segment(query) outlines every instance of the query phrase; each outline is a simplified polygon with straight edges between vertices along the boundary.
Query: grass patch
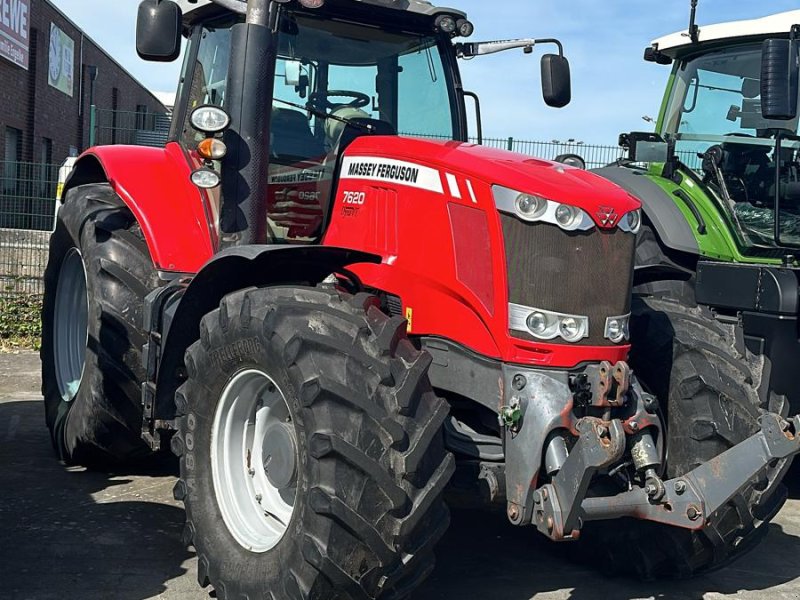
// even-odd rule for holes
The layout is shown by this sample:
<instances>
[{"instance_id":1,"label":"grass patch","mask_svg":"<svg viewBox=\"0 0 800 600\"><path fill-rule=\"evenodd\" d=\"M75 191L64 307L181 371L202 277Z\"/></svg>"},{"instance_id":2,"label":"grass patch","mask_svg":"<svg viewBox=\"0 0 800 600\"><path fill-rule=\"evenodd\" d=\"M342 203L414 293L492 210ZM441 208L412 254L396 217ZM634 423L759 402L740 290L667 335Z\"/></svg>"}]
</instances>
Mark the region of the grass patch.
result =
<instances>
[{"instance_id":1,"label":"grass patch","mask_svg":"<svg viewBox=\"0 0 800 600\"><path fill-rule=\"evenodd\" d=\"M41 345L41 318L42 296L28 296L16 295L9 297L0 297L0 351L6 352L24 349L38 350Z\"/></svg>"}]
</instances>

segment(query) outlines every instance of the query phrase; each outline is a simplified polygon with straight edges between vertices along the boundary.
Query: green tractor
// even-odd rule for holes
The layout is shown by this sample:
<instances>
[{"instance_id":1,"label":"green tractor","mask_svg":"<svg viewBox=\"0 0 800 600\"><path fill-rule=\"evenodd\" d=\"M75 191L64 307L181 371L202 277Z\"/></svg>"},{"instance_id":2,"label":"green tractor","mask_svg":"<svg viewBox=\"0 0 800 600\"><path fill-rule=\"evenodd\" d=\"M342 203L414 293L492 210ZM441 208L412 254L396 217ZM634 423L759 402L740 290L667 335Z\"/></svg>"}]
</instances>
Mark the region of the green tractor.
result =
<instances>
[{"instance_id":1,"label":"green tractor","mask_svg":"<svg viewBox=\"0 0 800 600\"><path fill-rule=\"evenodd\" d=\"M636 348L647 353L631 359L638 374L648 381L648 370L685 371L681 376L688 389L727 376L704 368L702 361L673 362L674 348L659 348L658 339L684 340L687 345L702 343L708 353L719 354L735 373L743 374L745 385L729 383L732 394L746 396L753 409L782 411L800 409L800 380L793 376L800 357L798 318L800 309L800 139L798 135L798 93L800 9L754 20L699 27L695 25L697 0L693 0L690 29L655 40L645 51L645 60L662 65L673 65L655 133L630 133L619 136L627 157L596 171L643 201L643 224L637 239L635 281L635 308L631 326ZM740 426L736 411L721 397L708 403L706 417L686 428L686 437L697 440L710 436L733 437ZM667 331L652 319L653 310L664 315L663 323L673 323L675 331Z\"/></svg>"}]
</instances>

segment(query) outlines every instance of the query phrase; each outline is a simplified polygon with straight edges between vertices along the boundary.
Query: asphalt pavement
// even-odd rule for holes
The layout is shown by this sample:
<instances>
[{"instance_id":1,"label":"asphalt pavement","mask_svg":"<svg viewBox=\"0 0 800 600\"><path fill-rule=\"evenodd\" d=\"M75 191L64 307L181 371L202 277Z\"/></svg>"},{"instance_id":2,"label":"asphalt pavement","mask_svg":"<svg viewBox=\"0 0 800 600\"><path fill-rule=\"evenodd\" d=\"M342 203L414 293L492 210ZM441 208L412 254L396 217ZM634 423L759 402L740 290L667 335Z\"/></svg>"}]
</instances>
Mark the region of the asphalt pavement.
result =
<instances>
[{"instance_id":1,"label":"asphalt pavement","mask_svg":"<svg viewBox=\"0 0 800 600\"><path fill-rule=\"evenodd\" d=\"M38 355L28 352L0 355L0 600L134 600L157 599L206 600L212 596L196 584L196 556L180 542L184 518L181 504L171 498L177 465L169 460L140 472L100 473L65 467L54 456L46 430L40 393ZM415 596L415 600L529 600L635 600L649 598L687 600L726 598L800 600L800 470L794 469L790 499L770 528L764 543L730 567L689 581L638 582L622 578L610 578L568 562L533 530L512 528L502 515L480 512L454 512L450 530L438 548L436 570Z\"/></svg>"}]
</instances>

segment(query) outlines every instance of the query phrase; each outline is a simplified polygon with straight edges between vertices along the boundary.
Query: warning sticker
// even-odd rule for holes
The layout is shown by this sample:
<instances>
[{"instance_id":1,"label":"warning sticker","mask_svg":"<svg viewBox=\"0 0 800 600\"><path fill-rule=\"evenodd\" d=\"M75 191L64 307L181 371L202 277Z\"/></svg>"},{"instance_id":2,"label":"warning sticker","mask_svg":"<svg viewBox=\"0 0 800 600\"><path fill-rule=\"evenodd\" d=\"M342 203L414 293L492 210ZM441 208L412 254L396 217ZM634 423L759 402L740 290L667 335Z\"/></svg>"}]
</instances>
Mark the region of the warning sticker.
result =
<instances>
[{"instance_id":1,"label":"warning sticker","mask_svg":"<svg viewBox=\"0 0 800 600\"><path fill-rule=\"evenodd\" d=\"M381 159L373 157L346 157L343 162L340 179L360 179L401 184L442 194L443 190L440 172L435 169L414 163L391 159Z\"/></svg>"}]
</instances>

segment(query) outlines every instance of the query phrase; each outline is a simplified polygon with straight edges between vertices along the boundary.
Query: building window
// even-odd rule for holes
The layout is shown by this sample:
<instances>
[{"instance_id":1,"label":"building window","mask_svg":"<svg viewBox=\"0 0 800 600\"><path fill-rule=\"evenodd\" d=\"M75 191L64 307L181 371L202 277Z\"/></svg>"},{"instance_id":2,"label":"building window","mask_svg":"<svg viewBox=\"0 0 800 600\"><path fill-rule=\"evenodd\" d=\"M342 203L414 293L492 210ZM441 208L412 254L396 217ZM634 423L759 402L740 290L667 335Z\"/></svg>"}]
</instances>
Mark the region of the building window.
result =
<instances>
[{"instance_id":1,"label":"building window","mask_svg":"<svg viewBox=\"0 0 800 600\"><path fill-rule=\"evenodd\" d=\"M51 139L46 138L42 138L42 141L40 151L40 163L50 165L53 161L53 143Z\"/></svg>"},{"instance_id":2,"label":"building window","mask_svg":"<svg viewBox=\"0 0 800 600\"><path fill-rule=\"evenodd\" d=\"M54 186L52 174L56 171L52 164L53 160L53 141L47 138L42 138L40 149L39 164L39 192L41 197L49 197Z\"/></svg>"},{"instance_id":3,"label":"building window","mask_svg":"<svg viewBox=\"0 0 800 600\"><path fill-rule=\"evenodd\" d=\"M111 143L112 145L118 143L118 138L119 116L118 111L119 95L119 91L115 86L112 90L112 120Z\"/></svg>"},{"instance_id":4,"label":"building window","mask_svg":"<svg viewBox=\"0 0 800 600\"><path fill-rule=\"evenodd\" d=\"M145 130L152 130L153 128L151 123L152 119L148 119L148 108L146 105L138 104L136 108L135 123L135 129L140 131Z\"/></svg>"},{"instance_id":5,"label":"building window","mask_svg":"<svg viewBox=\"0 0 800 600\"><path fill-rule=\"evenodd\" d=\"M5 133L5 145L3 171L3 190L7 193L14 193L18 186L20 168L19 164L22 152L22 131L11 127L7 127Z\"/></svg>"}]
</instances>

